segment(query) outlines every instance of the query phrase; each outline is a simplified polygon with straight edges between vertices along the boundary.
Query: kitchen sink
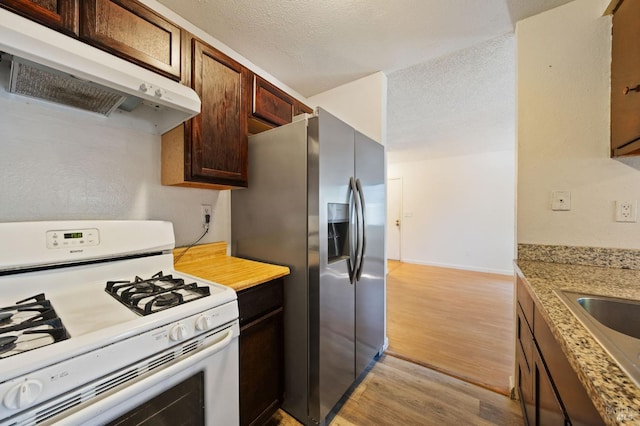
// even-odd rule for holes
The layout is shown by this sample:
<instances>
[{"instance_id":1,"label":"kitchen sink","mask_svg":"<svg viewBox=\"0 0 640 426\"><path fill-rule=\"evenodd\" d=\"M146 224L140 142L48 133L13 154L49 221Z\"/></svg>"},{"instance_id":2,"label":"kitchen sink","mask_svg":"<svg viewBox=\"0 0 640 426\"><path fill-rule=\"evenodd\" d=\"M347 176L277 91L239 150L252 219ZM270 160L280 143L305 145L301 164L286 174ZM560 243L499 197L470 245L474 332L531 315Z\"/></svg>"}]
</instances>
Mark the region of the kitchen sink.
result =
<instances>
[{"instance_id":1,"label":"kitchen sink","mask_svg":"<svg viewBox=\"0 0 640 426\"><path fill-rule=\"evenodd\" d=\"M578 302L592 317L605 326L626 335L640 339L640 302L633 301L622 299L608 298L593 296L584 296L577 299Z\"/></svg>"},{"instance_id":2,"label":"kitchen sink","mask_svg":"<svg viewBox=\"0 0 640 426\"><path fill-rule=\"evenodd\" d=\"M561 290L553 290L556 294L599 343L611 356L636 385L640 387L640 301Z\"/></svg>"}]
</instances>

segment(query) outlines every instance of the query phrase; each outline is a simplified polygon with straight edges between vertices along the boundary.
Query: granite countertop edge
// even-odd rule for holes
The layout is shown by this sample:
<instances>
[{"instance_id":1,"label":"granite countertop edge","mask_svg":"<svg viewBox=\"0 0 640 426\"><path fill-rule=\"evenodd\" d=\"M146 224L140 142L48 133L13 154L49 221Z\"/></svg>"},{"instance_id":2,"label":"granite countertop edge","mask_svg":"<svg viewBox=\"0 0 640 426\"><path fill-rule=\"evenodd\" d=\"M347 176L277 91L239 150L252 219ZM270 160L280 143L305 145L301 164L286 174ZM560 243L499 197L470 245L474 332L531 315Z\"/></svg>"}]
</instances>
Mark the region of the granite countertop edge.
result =
<instances>
[{"instance_id":1,"label":"granite countertop edge","mask_svg":"<svg viewBox=\"0 0 640 426\"><path fill-rule=\"evenodd\" d=\"M640 390L622 370L582 324L571 312L552 290L559 289L640 300L640 271L592 266L550 263L538 261L515 260L516 271L528 287L540 312L548 323L553 334L604 421L612 425L640 424Z\"/></svg>"}]
</instances>

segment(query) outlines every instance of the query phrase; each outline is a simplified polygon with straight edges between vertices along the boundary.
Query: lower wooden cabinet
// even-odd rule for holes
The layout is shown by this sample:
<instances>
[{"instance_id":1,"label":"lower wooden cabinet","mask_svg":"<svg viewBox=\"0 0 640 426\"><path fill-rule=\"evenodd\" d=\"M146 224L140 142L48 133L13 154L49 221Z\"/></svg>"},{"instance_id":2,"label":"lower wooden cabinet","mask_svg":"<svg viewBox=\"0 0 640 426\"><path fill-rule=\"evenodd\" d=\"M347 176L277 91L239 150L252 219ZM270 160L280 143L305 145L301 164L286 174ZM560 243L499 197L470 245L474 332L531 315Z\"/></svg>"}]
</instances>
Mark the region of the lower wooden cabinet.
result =
<instances>
[{"instance_id":1,"label":"lower wooden cabinet","mask_svg":"<svg viewBox=\"0 0 640 426\"><path fill-rule=\"evenodd\" d=\"M278 279L238 292L238 301L240 316L240 425L261 425L268 421L282 403L284 394L284 340L283 317L283 279Z\"/></svg>"},{"instance_id":2,"label":"lower wooden cabinet","mask_svg":"<svg viewBox=\"0 0 640 426\"><path fill-rule=\"evenodd\" d=\"M556 393L553 387L553 383L541 357L540 352L536 349L534 352L532 382L534 394L534 416L536 425L562 426L570 424ZM535 424L531 421L530 424Z\"/></svg>"},{"instance_id":3,"label":"lower wooden cabinet","mask_svg":"<svg viewBox=\"0 0 640 426\"><path fill-rule=\"evenodd\" d=\"M583 426L604 425L603 421L559 345L553 336L548 324L538 309L521 278L517 277L516 299L517 297L515 330L516 346L516 371L517 387L526 424L530 426L579 425Z\"/></svg>"},{"instance_id":4,"label":"lower wooden cabinet","mask_svg":"<svg viewBox=\"0 0 640 426\"><path fill-rule=\"evenodd\" d=\"M516 375L523 416L526 419L535 419L535 398L533 382L534 364L534 358L533 353L535 346L532 333L526 320L522 309L518 303L516 315ZM536 424L531 421L527 424Z\"/></svg>"}]
</instances>

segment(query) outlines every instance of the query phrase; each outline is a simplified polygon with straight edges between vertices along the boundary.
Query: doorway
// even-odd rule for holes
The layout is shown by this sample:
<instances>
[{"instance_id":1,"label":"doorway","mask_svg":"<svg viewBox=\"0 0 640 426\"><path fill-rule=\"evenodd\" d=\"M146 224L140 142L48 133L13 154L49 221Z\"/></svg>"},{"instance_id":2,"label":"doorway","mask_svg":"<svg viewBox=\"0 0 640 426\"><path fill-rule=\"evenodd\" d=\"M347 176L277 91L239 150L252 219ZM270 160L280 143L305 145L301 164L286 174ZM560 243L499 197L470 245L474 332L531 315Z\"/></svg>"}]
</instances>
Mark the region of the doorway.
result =
<instances>
[{"instance_id":1,"label":"doorway","mask_svg":"<svg viewBox=\"0 0 640 426\"><path fill-rule=\"evenodd\" d=\"M387 258L391 260L401 260L401 229L402 225L401 221L402 215L402 178L395 178L387 180Z\"/></svg>"}]
</instances>

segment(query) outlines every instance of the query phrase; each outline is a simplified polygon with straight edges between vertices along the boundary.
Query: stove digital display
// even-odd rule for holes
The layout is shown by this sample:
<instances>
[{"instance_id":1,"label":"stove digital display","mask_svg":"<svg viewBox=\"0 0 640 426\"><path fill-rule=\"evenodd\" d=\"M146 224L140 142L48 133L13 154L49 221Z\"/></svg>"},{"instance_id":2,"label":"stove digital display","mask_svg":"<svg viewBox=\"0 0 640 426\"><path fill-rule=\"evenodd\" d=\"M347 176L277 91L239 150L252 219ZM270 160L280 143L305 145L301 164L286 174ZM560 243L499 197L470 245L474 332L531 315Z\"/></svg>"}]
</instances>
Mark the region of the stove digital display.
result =
<instances>
[{"instance_id":1,"label":"stove digital display","mask_svg":"<svg viewBox=\"0 0 640 426\"><path fill-rule=\"evenodd\" d=\"M72 232L70 233L65 233L64 236L65 239L75 239L84 237L82 232Z\"/></svg>"}]
</instances>

